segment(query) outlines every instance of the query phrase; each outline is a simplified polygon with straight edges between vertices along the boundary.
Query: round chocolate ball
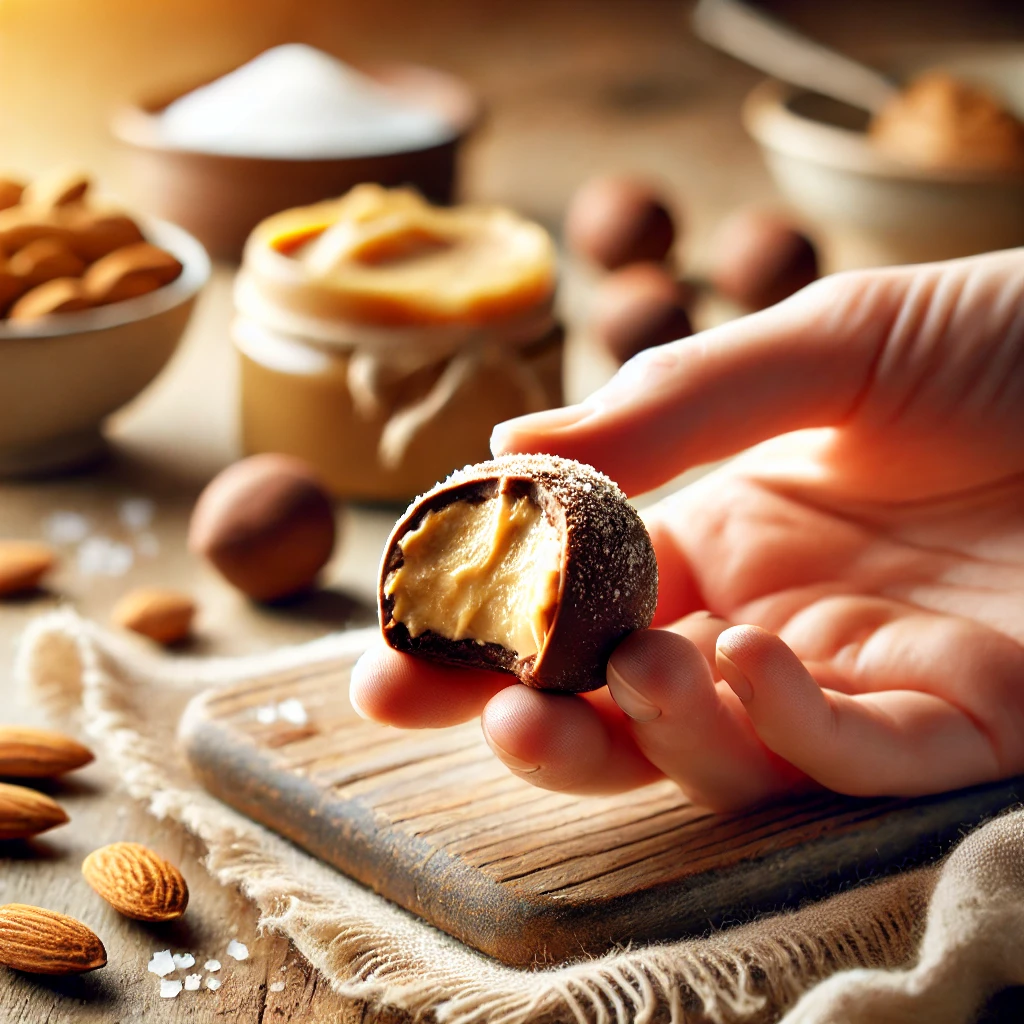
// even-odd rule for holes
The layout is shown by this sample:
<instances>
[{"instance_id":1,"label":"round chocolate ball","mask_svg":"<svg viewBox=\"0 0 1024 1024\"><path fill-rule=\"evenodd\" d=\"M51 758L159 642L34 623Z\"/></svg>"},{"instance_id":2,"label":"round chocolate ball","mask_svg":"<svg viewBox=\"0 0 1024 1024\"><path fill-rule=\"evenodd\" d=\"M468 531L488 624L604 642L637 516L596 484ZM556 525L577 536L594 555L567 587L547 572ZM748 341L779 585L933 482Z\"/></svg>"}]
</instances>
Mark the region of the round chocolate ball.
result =
<instances>
[{"instance_id":1,"label":"round chocolate ball","mask_svg":"<svg viewBox=\"0 0 1024 1024\"><path fill-rule=\"evenodd\" d=\"M763 309L783 300L817 279L819 275L817 251L811 240L783 215L759 209L744 209L733 214L721 225L713 243L711 277L713 285L721 294L742 306L754 310Z\"/></svg>"},{"instance_id":2,"label":"round chocolate ball","mask_svg":"<svg viewBox=\"0 0 1024 1024\"><path fill-rule=\"evenodd\" d=\"M626 267L612 273L599 284L596 294L593 327L595 338L621 364L643 350L686 337L693 333L690 319L685 306L687 290L660 264L642 263Z\"/></svg>"},{"instance_id":3,"label":"round chocolate ball","mask_svg":"<svg viewBox=\"0 0 1024 1024\"><path fill-rule=\"evenodd\" d=\"M276 454L260 454L241 460L221 472L204 489L193 510L189 533L189 548L209 560L230 583L255 600L272 601L308 589L331 556L336 539L335 522L330 497L311 468L299 458Z\"/></svg>"},{"instance_id":4,"label":"round chocolate ball","mask_svg":"<svg viewBox=\"0 0 1024 1024\"><path fill-rule=\"evenodd\" d=\"M676 235L674 220L667 204L656 188L643 180L625 176L606 176L589 180L578 189L570 203L565 222L564 232L567 245L574 253L610 271L632 263L664 260L671 251Z\"/></svg>"}]
</instances>

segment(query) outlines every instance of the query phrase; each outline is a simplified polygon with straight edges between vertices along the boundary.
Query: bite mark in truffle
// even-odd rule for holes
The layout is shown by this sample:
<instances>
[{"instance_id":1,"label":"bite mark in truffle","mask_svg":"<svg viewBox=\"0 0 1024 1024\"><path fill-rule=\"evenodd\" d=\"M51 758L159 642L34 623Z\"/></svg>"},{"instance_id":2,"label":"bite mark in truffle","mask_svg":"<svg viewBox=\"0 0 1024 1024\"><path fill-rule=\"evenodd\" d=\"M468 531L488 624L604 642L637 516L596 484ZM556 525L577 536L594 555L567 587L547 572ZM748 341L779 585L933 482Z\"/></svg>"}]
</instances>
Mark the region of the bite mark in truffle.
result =
<instances>
[{"instance_id":1,"label":"bite mark in truffle","mask_svg":"<svg viewBox=\"0 0 1024 1024\"><path fill-rule=\"evenodd\" d=\"M489 668L510 672L532 687L578 692L604 686L606 661L624 635L650 625L657 597L657 567L652 545L639 516L613 482L590 467L551 456L515 455L464 468L415 501L396 526L387 544L381 568L379 596L382 630L390 646L441 663Z\"/></svg>"}]
</instances>

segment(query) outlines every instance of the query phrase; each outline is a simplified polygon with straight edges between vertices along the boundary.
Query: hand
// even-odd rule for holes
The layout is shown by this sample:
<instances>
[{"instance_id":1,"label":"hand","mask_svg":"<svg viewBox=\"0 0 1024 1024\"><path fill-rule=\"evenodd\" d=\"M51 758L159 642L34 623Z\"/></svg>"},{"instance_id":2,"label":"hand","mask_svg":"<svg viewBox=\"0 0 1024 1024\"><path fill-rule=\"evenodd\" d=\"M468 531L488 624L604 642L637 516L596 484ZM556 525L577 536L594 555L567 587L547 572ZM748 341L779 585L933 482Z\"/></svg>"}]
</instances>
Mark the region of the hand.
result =
<instances>
[{"instance_id":1,"label":"hand","mask_svg":"<svg viewBox=\"0 0 1024 1024\"><path fill-rule=\"evenodd\" d=\"M406 727L449 725L480 714L490 745L511 770L540 787L586 793L625 790L667 775L696 802L722 811L817 786L858 795L910 795L941 791L1024 772L1024 249L942 264L835 274L769 310L640 355L582 405L520 418L495 429L495 452L544 451L592 463L633 494L650 490L690 467L751 450L649 509L645 516L659 559L660 593L656 627L624 639L608 664L608 689L578 697L536 692L493 673L440 668L381 647L364 656L353 679L353 700L366 716Z\"/></svg>"}]
</instances>

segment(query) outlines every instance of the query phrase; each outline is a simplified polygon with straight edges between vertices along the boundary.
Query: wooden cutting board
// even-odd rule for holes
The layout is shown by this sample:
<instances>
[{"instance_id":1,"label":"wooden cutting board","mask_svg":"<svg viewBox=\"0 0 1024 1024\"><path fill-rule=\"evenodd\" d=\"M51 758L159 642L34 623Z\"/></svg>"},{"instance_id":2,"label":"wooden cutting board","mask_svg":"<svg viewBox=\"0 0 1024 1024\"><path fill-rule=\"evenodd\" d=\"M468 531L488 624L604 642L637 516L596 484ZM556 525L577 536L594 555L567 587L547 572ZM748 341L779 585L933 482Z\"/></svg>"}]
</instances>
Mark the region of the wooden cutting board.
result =
<instances>
[{"instance_id":1,"label":"wooden cutting board","mask_svg":"<svg viewBox=\"0 0 1024 1024\"><path fill-rule=\"evenodd\" d=\"M734 816L715 815L688 803L667 781L619 797L583 798L540 791L510 775L490 753L475 722L441 731L402 731L362 721L350 708L345 674L319 665L205 693L192 702L182 733L192 766L207 789L220 799L466 943L509 964L555 963L626 943L696 934L769 908L790 905L878 872L922 861L943 852L964 828L1022 799L1024 778L919 800L859 800L826 795ZM269 708L295 697L309 718L305 725L266 721Z\"/></svg>"}]
</instances>

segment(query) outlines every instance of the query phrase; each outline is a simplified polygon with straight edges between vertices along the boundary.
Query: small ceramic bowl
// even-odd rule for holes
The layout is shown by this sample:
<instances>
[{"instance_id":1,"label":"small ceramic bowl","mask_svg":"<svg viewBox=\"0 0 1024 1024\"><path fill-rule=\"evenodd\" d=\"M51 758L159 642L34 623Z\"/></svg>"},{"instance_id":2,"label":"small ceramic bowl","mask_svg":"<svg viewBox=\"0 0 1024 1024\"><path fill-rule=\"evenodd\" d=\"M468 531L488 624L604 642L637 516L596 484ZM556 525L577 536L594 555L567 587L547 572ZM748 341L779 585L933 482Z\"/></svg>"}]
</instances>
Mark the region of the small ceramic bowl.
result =
<instances>
[{"instance_id":1,"label":"small ceramic bowl","mask_svg":"<svg viewBox=\"0 0 1024 1024\"><path fill-rule=\"evenodd\" d=\"M829 256L830 269L946 259L1024 244L1024 176L1020 174L920 168L895 161L876 150L866 138L867 116L811 92L768 80L755 88L745 103L743 120L759 144L775 181L792 206L820 228ZM925 51L891 65L901 79L920 69L940 67L953 74L991 85L1019 115L1024 114L1024 47L1007 45L971 49Z\"/></svg>"},{"instance_id":2,"label":"small ceramic bowl","mask_svg":"<svg viewBox=\"0 0 1024 1024\"><path fill-rule=\"evenodd\" d=\"M343 194L355 185L367 181L389 186L412 185L435 203L451 203L456 186L456 160L460 147L480 119L480 107L474 94L461 80L438 70L405 63L362 70L408 105L421 107L441 116L452 127L451 137L430 147L356 157L293 159L224 155L173 147L162 140L158 115L174 99L191 90L180 90L176 95L126 108L114 116L113 132L126 149L135 196L141 206L190 230L216 258L239 261L246 238L257 224L273 213Z\"/></svg>"},{"instance_id":3,"label":"small ceramic bowl","mask_svg":"<svg viewBox=\"0 0 1024 1024\"><path fill-rule=\"evenodd\" d=\"M91 461L103 451L101 422L140 393L158 374L174 352L185 329L197 295L210 276L210 260L200 243L175 225L153 220L139 221L148 240L174 254L184 266L182 274L167 286L130 300L81 312L60 314L19 324L0 319L0 477L39 475Z\"/></svg>"}]
</instances>

